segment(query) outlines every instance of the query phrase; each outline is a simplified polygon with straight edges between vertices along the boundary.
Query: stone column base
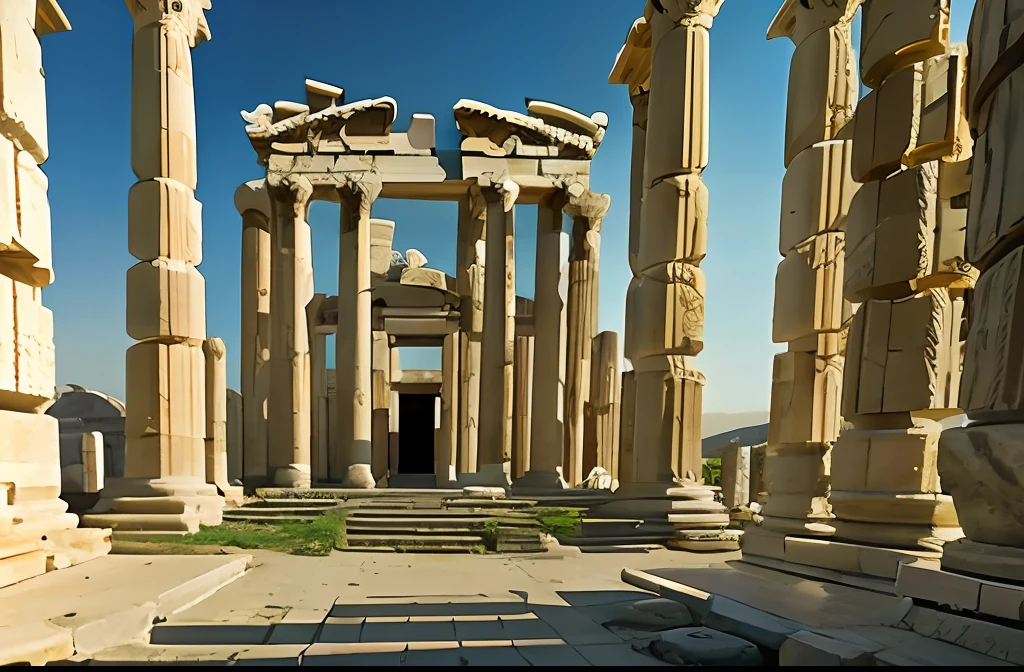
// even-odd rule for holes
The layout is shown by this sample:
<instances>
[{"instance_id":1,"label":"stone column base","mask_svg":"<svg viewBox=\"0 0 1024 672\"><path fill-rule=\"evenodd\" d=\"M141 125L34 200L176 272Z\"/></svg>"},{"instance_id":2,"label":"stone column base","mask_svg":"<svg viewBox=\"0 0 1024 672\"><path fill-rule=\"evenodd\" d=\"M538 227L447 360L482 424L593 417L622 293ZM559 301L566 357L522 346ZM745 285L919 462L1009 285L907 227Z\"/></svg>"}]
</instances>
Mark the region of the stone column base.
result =
<instances>
[{"instance_id":1,"label":"stone column base","mask_svg":"<svg viewBox=\"0 0 1024 672\"><path fill-rule=\"evenodd\" d=\"M188 533L198 532L200 525L213 526L221 524L224 501L215 486L196 479L122 479L108 479L99 501L90 513L82 516L81 523L84 528L110 528L114 531L154 531Z\"/></svg>"},{"instance_id":2,"label":"stone column base","mask_svg":"<svg viewBox=\"0 0 1024 672\"><path fill-rule=\"evenodd\" d=\"M342 488L363 489L374 489L376 486L376 480L373 475L371 464L353 464L348 467L345 478L342 483Z\"/></svg>"},{"instance_id":3,"label":"stone column base","mask_svg":"<svg viewBox=\"0 0 1024 672\"><path fill-rule=\"evenodd\" d=\"M276 487L280 487L302 489L311 487L311 469L309 465L303 464L291 464L286 467L279 467L274 470L271 484Z\"/></svg>"},{"instance_id":4,"label":"stone column base","mask_svg":"<svg viewBox=\"0 0 1024 672\"><path fill-rule=\"evenodd\" d=\"M527 471L522 477L515 480L512 484L512 491L514 496L527 496L533 494L543 495L548 494L560 494L569 487L563 477L561 467L553 471Z\"/></svg>"},{"instance_id":5,"label":"stone column base","mask_svg":"<svg viewBox=\"0 0 1024 672\"><path fill-rule=\"evenodd\" d=\"M508 488L510 487L510 462L503 462L505 463L480 465L476 473L464 473L458 475L458 485L461 487L472 486L486 486Z\"/></svg>"},{"instance_id":6,"label":"stone column base","mask_svg":"<svg viewBox=\"0 0 1024 672\"><path fill-rule=\"evenodd\" d=\"M941 562L942 570L1015 582L1024 582L1024 549L1007 546L1000 546L975 542L965 538L955 542L945 543Z\"/></svg>"}]
</instances>

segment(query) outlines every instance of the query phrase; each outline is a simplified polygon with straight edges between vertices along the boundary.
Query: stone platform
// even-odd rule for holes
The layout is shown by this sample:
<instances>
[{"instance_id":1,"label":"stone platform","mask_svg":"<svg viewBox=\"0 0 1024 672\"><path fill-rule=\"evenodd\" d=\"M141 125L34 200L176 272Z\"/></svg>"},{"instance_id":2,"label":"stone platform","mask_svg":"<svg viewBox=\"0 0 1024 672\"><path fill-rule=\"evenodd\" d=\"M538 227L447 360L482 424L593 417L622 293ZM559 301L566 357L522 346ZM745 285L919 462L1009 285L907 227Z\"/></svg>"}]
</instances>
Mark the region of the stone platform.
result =
<instances>
[{"instance_id":1,"label":"stone platform","mask_svg":"<svg viewBox=\"0 0 1024 672\"><path fill-rule=\"evenodd\" d=\"M112 555L95 559L77 566L0 589L0 665L23 663L39 665L94 653L148 634L154 623L193 606L244 574L251 560L250 555L204 556L122 556Z\"/></svg>"}]
</instances>

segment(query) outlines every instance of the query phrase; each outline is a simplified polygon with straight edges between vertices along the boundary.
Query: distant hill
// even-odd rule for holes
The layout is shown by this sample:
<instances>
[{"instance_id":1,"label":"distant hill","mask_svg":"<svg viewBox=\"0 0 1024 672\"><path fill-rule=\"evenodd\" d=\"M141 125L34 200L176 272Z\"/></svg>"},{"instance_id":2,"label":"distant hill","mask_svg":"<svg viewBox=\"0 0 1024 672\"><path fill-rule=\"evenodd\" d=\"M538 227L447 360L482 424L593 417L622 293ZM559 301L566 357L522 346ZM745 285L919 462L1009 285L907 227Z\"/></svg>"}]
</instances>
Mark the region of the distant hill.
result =
<instances>
[{"instance_id":1,"label":"distant hill","mask_svg":"<svg viewBox=\"0 0 1024 672\"><path fill-rule=\"evenodd\" d=\"M702 418L702 457L707 458L720 457L721 449L737 438L740 446L753 445L758 445L767 441L769 412L765 411L755 411L740 413L712 413L704 414Z\"/></svg>"}]
</instances>

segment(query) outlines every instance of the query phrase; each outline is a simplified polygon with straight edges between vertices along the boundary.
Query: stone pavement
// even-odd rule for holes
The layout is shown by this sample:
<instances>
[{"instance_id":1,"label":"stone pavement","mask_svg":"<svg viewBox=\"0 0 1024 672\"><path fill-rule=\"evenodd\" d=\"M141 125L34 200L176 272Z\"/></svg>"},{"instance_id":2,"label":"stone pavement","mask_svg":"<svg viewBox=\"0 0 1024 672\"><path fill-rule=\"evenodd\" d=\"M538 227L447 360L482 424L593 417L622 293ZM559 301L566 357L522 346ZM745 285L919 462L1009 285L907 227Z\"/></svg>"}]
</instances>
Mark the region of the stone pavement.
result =
<instances>
[{"instance_id":1,"label":"stone pavement","mask_svg":"<svg viewBox=\"0 0 1024 672\"><path fill-rule=\"evenodd\" d=\"M550 553L531 556L482 556L364 553L335 553L325 558L306 558L254 551L254 569L199 604L174 615L155 626L148 641L109 649L91 657L95 663L153 662L314 665L665 665L633 647L646 633L612 631L601 626L618 607L655 596L620 582L622 567L708 566L734 557L719 555L712 557L676 552L582 554L576 549L553 549Z\"/></svg>"}]
</instances>

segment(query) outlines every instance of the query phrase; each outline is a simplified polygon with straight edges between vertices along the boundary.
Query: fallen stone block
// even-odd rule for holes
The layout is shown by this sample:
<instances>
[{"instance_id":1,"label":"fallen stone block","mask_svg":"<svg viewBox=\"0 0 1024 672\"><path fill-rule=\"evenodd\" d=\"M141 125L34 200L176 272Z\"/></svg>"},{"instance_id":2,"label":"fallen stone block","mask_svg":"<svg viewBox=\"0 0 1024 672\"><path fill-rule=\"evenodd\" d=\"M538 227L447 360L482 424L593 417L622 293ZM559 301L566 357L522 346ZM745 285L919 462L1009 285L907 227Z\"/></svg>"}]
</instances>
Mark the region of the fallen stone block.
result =
<instances>
[{"instance_id":1,"label":"fallen stone block","mask_svg":"<svg viewBox=\"0 0 1024 672\"><path fill-rule=\"evenodd\" d=\"M0 666L15 665L27 665L40 666L52 662L65 660L74 654L75 649L71 630L53 625L47 622L41 622L26 625L0 627Z\"/></svg>"},{"instance_id":2,"label":"fallen stone block","mask_svg":"<svg viewBox=\"0 0 1024 672\"><path fill-rule=\"evenodd\" d=\"M647 599L614 608L612 619L603 625L608 626L615 625L628 627L636 629L646 629L661 630L691 626L695 621L686 606L675 600L663 598Z\"/></svg>"},{"instance_id":3,"label":"fallen stone block","mask_svg":"<svg viewBox=\"0 0 1024 672\"><path fill-rule=\"evenodd\" d=\"M808 631L800 631L789 637L783 644L779 651L779 666L874 666L873 653L878 647L866 648L854 643L828 637Z\"/></svg>"},{"instance_id":4,"label":"fallen stone block","mask_svg":"<svg viewBox=\"0 0 1024 672\"><path fill-rule=\"evenodd\" d=\"M651 652L663 661L679 665L722 666L759 666L764 661L758 647L749 642L731 635L704 627L674 629L664 633L656 640L651 643Z\"/></svg>"}]
</instances>

